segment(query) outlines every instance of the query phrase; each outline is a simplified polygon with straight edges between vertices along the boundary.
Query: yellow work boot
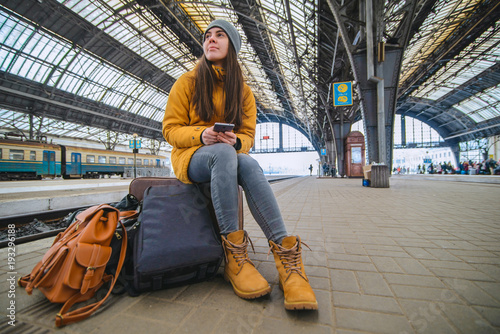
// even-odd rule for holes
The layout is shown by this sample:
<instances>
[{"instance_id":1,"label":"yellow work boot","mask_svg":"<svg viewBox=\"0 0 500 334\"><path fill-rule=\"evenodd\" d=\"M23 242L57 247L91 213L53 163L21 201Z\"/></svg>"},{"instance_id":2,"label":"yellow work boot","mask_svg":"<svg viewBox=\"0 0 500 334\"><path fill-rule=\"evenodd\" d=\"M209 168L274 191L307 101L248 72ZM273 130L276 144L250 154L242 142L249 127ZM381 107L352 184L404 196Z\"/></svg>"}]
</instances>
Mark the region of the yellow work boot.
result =
<instances>
[{"instance_id":1,"label":"yellow work boot","mask_svg":"<svg viewBox=\"0 0 500 334\"><path fill-rule=\"evenodd\" d=\"M271 288L269 284L257 270L248 256L247 247L250 240L245 230L241 230L229 234L227 237L222 236L223 245L225 253L225 259L224 278L232 284L235 294L244 299L254 299L266 295L271 292Z\"/></svg>"},{"instance_id":2,"label":"yellow work boot","mask_svg":"<svg viewBox=\"0 0 500 334\"><path fill-rule=\"evenodd\" d=\"M305 273L301 253L301 241L299 237L291 236L283 238L281 246L269 240L279 274L279 286L284 292L285 302L284 300L285 309L290 310L318 310L318 304L314 292L311 287Z\"/></svg>"}]
</instances>

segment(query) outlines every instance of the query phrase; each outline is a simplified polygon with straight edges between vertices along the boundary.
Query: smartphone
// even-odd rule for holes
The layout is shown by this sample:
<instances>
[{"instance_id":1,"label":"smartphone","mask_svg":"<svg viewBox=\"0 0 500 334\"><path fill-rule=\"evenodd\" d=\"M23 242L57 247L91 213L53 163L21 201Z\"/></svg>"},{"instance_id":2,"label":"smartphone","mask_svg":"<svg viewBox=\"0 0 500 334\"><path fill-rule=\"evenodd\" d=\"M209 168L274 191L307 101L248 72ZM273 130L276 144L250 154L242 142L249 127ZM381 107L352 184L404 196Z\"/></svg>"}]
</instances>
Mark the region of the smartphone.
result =
<instances>
[{"instance_id":1,"label":"smartphone","mask_svg":"<svg viewBox=\"0 0 500 334\"><path fill-rule=\"evenodd\" d=\"M234 127L234 124L222 123L215 123L213 130L213 131L218 132L223 132L232 131Z\"/></svg>"}]
</instances>

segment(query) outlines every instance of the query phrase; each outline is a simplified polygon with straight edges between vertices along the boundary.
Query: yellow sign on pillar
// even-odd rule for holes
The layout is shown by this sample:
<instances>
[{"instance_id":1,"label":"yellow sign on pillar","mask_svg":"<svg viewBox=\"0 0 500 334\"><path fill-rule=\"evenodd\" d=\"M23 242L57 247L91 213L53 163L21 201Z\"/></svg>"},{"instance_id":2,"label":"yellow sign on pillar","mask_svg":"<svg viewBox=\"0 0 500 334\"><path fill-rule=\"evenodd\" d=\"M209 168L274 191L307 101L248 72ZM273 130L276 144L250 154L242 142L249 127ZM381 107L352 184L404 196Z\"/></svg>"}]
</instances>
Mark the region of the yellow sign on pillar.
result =
<instances>
[{"instance_id":1,"label":"yellow sign on pillar","mask_svg":"<svg viewBox=\"0 0 500 334\"><path fill-rule=\"evenodd\" d=\"M343 82L333 83L334 98L333 101L334 102L334 106L350 106L353 104L352 99L352 82L348 81L350 82Z\"/></svg>"}]
</instances>

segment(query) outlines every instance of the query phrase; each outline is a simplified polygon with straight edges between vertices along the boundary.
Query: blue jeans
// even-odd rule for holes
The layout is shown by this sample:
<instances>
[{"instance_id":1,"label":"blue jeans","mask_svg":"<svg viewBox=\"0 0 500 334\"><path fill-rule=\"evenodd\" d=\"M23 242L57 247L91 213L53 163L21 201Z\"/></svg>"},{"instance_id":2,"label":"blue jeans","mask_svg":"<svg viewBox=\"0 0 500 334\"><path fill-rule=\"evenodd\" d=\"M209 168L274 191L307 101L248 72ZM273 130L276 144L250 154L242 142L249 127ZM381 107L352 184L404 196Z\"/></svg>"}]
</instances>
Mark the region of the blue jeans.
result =
<instances>
[{"instance_id":1,"label":"blue jeans","mask_svg":"<svg viewBox=\"0 0 500 334\"><path fill-rule=\"evenodd\" d=\"M238 184L242 186L250 211L264 233L268 240L281 244L281 240L288 234L275 197L267 180L258 162L246 154L237 154L233 147L224 143L210 145L204 146L197 150L191 159L188 170L189 177L193 182L200 183L210 182L212 200L221 234L225 235L238 230Z\"/></svg>"}]
</instances>

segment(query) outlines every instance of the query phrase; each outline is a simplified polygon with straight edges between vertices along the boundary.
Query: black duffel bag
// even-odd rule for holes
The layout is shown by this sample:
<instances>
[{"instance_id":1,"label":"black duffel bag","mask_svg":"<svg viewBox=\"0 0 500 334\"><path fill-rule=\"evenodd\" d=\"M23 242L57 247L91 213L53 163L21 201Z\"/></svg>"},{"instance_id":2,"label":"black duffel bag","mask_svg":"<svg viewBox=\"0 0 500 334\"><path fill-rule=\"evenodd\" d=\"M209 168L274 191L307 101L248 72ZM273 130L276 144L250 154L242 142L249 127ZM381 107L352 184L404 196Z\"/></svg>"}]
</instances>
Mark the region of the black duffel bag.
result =
<instances>
[{"instance_id":1,"label":"black duffel bag","mask_svg":"<svg viewBox=\"0 0 500 334\"><path fill-rule=\"evenodd\" d=\"M122 269L117 279L117 283L112 293L115 294L121 294L127 291L130 296L138 296L139 294L133 287L133 276L134 272L133 265L133 246L137 233L139 224L137 218L141 209L141 204L137 198L132 194L128 194L119 202L109 204L119 210L120 210L120 220L126 230L128 245L126 250L126 254ZM109 246L112 248L112 253L105 270L107 274L115 275L119 259L119 255L121 250L122 239L124 234L121 228L118 226Z\"/></svg>"}]
</instances>

